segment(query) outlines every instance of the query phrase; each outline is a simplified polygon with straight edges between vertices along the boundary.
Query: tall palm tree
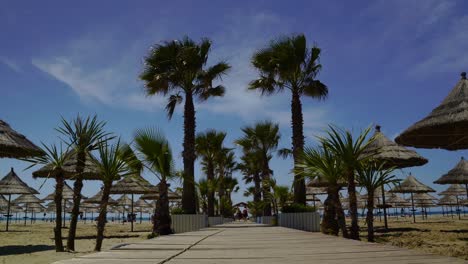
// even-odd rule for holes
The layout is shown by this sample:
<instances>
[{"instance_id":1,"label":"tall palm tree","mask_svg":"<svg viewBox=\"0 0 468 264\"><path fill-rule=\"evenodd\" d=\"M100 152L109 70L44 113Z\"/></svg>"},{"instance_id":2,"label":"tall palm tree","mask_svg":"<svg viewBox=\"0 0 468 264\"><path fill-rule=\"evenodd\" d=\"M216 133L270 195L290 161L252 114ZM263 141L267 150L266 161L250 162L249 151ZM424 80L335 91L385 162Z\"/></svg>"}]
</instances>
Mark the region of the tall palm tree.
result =
<instances>
[{"instance_id":1,"label":"tall palm tree","mask_svg":"<svg viewBox=\"0 0 468 264\"><path fill-rule=\"evenodd\" d=\"M206 170L207 180L209 181L213 181L215 177L215 167L216 159L220 156L223 149L223 142L227 134L223 132L218 132L215 130L209 130L205 132L198 134L195 140L195 145L196 153L202 160L202 165L205 172ZM214 216L214 190L209 189L207 195L208 203L207 207L208 211L208 216Z\"/></svg>"},{"instance_id":2,"label":"tall palm tree","mask_svg":"<svg viewBox=\"0 0 468 264\"><path fill-rule=\"evenodd\" d=\"M50 175L54 177L56 181L54 200L56 209L56 217L54 231L54 240L55 244L56 252L64 252L64 248L62 238L62 204L63 196L62 196L64 184L64 173L63 168L66 161L70 159L71 152L65 150L64 152L62 148L58 149L56 145L48 146L43 143L43 151L44 155L30 158L24 160L33 163L27 169L37 165L47 165L51 170Z\"/></svg>"},{"instance_id":3,"label":"tall palm tree","mask_svg":"<svg viewBox=\"0 0 468 264\"><path fill-rule=\"evenodd\" d=\"M385 164L377 164L373 162L368 162L362 166L358 168L357 172L357 176L359 184L366 189L367 193L367 213L366 220L368 231L368 242L374 242L374 232L373 223L374 217L373 213L374 209L374 195L377 190L381 187L385 185L397 184L399 181L395 175L390 175L394 170L394 168L385 168Z\"/></svg>"},{"instance_id":4,"label":"tall palm tree","mask_svg":"<svg viewBox=\"0 0 468 264\"><path fill-rule=\"evenodd\" d=\"M101 200L97 225L97 234L96 238L95 251L100 251L102 246L102 242L104 238L104 233L107 216L107 208L110 194L110 190L114 181L116 181L123 177L127 176L141 170L140 162L136 159L135 155L129 146L125 144L121 144L119 139L115 145L110 145L106 142L99 144L99 160L93 160L100 174L101 179L103 183Z\"/></svg>"},{"instance_id":5,"label":"tall palm tree","mask_svg":"<svg viewBox=\"0 0 468 264\"><path fill-rule=\"evenodd\" d=\"M344 168L342 160L337 156L333 154L326 144L323 144L316 148L306 147L301 157L301 161L297 165L296 169L298 169L299 174L312 180L318 178L328 183L327 192L327 197L324 203L324 211L323 220L321 226L322 233L338 235L340 228L344 237L348 237L348 233L346 227L345 218L339 197L339 192L340 188L339 183L344 180L343 176Z\"/></svg>"},{"instance_id":6,"label":"tall palm tree","mask_svg":"<svg viewBox=\"0 0 468 264\"><path fill-rule=\"evenodd\" d=\"M175 166L170 145L166 137L157 130L149 128L151 129L140 129L136 131L134 139L136 148L139 158L143 163L146 169L153 173L160 180L159 187L159 194L160 198L157 201L155 212L155 219L153 229L153 233L161 235L167 235L172 233L171 226L171 218L169 212L168 185L167 181L175 177L176 173Z\"/></svg>"},{"instance_id":7,"label":"tall palm tree","mask_svg":"<svg viewBox=\"0 0 468 264\"><path fill-rule=\"evenodd\" d=\"M358 210L357 206L356 187L356 181L355 177L356 171L365 162L372 158L372 155L362 155L368 145L374 141L372 139L365 141L370 131L370 127L361 132L358 137L354 137L351 131L339 129L330 125L328 130L326 132L326 137L319 138L322 143L339 159L340 159L343 165L343 172L345 177L348 182L349 210L351 218L351 223L350 238L353 239L359 240Z\"/></svg>"},{"instance_id":8,"label":"tall palm tree","mask_svg":"<svg viewBox=\"0 0 468 264\"><path fill-rule=\"evenodd\" d=\"M98 148L98 143L112 138L109 133L105 132L104 128L106 123L98 120L96 115L91 118L88 116L85 120L79 115L70 122L62 118L62 126L56 129L60 133L65 137L64 141L77 153L76 174L76 178L74 184L73 206L72 210L68 237L67 242L67 249L73 251L75 250L75 238L81 199L81 193L83 185L83 173L85 168L87 152L90 152Z\"/></svg>"},{"instance_id":9,"label":"tall palm tree","mask_svg":"<svg viewBox=\"0 0 468 264\"><path fill-rule=\"evenodd\" d=\"M257 123L253 126L249 126L242 128L244 134L243 137L235 141L236 144L249 151L258 153L260 158L261 170L261 175L262 181L268 181L272 173L269 163L272 157L272 153L276 151L280 139L279 126L280 125L267 121ZM271 215L271 203L265 203L264 212L265 217ZM263 184L263 197L269 196L270 190L268 185Z\"/></svg>"},{"instance_id":10,"label":"tall palm tree","mask_svg":"<svg viewBox=\"0 0 468 264\"><path fill-rule=\"evenodd\" d=\"M233 175L226 175L223 179L222 187L223 187L225 192L223 196L220 195L220 197L223 197L221 204L223 204L221 212L221 215L228 218L233 216L232 205L232 201L231 194L234 192L238 192L239 188L238 183L239 185L238 179L231 176Z\"/></svg>"},{"instance_id":11,"label":"tall palm tree","mask_svg":"<svg viewBox=\"0 0 468 264\"><path fill-rule=\"evenodd\" d=\"M287 89L291 91L292 99L291 98L292 150L295 164L299 163L299 158L304 146L303 119L301 96L306 96L318 99L322 99L326 98L328 94L328 90L327 86L317 79L318 74L322 67L319 61L321 50L315 46L311 48L307 48L306 37L302 34L293 36L281 38L271 42L269 46L260 50L253 55L251 61L253 65L259 72L260 77L250 83L249 89L254 90L260 90L262 94L268 95ZM304 179L295 174L294 181L294 199L295 203L306 204L306 192Z\"/></svg>"},{"instance_id":12,"label":"tall palm tree","mask_svg":"<svg viewBox=\"0 0 468 264\"><path fill-rule=\"evenodd\" d=\"M218 79L231 68L226 62L219 62L212 66L206 67L211 46L211 41L203 38L199 44L185 36L182 40L177 40L165 42L154 46L145 58L145 66L139 78L144 81L147 95L161 94L168 97L168 102L166 106L166 110L168 114L168 118L171 119L175 109L176 105L182 103L185 95L184 116L184 132L183 153L184 175L182 206L185 212L192 214L196 213L194 170L194 163L196 158L195 151L195 134L196 126L194 102L194 96L203 102L212 97L224 95L225 89L222 85L213 86L213 82Z\"/></svg>"}]
</instances>

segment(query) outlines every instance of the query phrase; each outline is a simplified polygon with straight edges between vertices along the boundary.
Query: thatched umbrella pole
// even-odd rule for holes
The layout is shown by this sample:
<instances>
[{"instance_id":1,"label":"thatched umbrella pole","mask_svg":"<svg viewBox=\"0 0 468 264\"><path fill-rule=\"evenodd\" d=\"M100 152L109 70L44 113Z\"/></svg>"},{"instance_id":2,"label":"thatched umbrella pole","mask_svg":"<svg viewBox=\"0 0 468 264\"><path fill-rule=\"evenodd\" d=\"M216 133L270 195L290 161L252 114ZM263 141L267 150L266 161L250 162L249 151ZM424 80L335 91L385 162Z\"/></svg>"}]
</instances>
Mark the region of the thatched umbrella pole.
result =
<instances>
[{"instance_id":1,"label":"thatched umbrella pole","mask_svg":"<svg viewBox=\"0 0 468 264\"><path fill-rule=\"evenodd\" d=\"M26 226L27 216L28 208L28 204L25 204L25 208L24 219L24 226Z\"/></svg>"},{"instance_id":2,"label":"thatched umbrella pole","mask_svg":"<svg viewBox=\"0 0 468 264\"><path fill-rule=\"evenodd\" d=\"M414 205L414 201L413 194L411 191L410 195L411 194L412 210L413 218L413 222L416 223L415 210Z\"/></svg>"},{"instance_id":3,"label":"thatched umbrella pole","mask_svg":"<svg viewBox=\"0 0 468 264\"><path fill-rule=\"evenodd\" d=\"M7 213L6 229L6 231L8 231L9 223L10 212L11 206L11 194L8 195L9 199L8 197Z\"/></svg>"},{"instance_id":4,"label":"thatched umbrella pole","mask_svg":"<svg viewBox=\"0 0 468 264\"><path fill-rule=\"evenodd\" d=\"M131 232L135 231L134 230L133 218L134 210L134 195L132 192L131 197L131 215L130 219L131 223Z\"/></svg>"},{"instance_id":5,"label":"thatched umbrella pole","mask_svg":"<svg viewBox=\"0 0 468 264\"><path fill-rule=\"evenodd\" d=\"M459 205L459 200L458 195L455 195L456 198L457 212L459 220L461 220L461 216L460 211L461 211Z\"/></svg>"},{"instance_id":6,"label":"thatched umbrella pole","mask_svg":"<svg viewBox=\"0 0 468 264\"><path fill-rule=\"evenodd\" d=\"M63 221L62 219L63 224L63 228L66 228L66 217L65 219L66 215L66 200L62 200L62 202L63 206L62 204L63 210L62 208L63 214Z\"/></svg>"}]
</instances>

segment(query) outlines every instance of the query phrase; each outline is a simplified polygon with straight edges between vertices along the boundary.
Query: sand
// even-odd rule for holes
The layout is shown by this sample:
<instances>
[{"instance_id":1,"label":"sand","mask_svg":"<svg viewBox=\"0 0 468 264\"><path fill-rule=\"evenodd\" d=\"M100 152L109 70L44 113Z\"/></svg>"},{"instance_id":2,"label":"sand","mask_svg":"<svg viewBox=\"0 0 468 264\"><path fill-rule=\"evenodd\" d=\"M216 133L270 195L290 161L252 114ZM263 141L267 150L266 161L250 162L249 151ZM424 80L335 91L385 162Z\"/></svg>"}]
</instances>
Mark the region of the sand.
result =
<instances>
[{"instance_id":1,"label":"sand","mask_svg":"<svg viewBox=\"0 0 468 264\"><path fill-rule=\"evenodd\" d=\"M29 225L17 224L13 223L10 227L11 232L4 232L5 224L3 221L0 227L0 264L16 264L20 263L39 264L51 263L58 260L72 258L75 256L92 253L94 248L96 231L95 224L88 221L86 224L79 223L77 230L77 239L75 243L76 253L71 253L65 252L59 253L55 252L53 236L53 223L45 223L39 220L35 224ZM147 221L140 224L135 224L135 232L130 232L130 224L109 223L106 227L106 237L103 242L103 250L122 243L147 239L148 234L150 234L151 224ZM68 236L68 229L63 229L63 236ZM66 239L63 244L66 245Z\"/></svg>"},{"instance_id":2,"label":"sand","mask_svg":"<svg viewBox=\"0 0 468 264\"><path fill-rule=\"evenodd\" d=\"M468 216L464 217L460 221L456 218L430 215L427 220L422 220L421 216L417 216L416 223L412 223L412 217L400 218L398 220L394 217L389 218L389 231L385 232L383 228L384 224L377 218L375 222L376 234L376 242L388 244L401 247L419 250L428 253L456 257L468 260ZM367 237L366 226L361 223L361 235L364 241Z\"/></svg>"}]
</instances>

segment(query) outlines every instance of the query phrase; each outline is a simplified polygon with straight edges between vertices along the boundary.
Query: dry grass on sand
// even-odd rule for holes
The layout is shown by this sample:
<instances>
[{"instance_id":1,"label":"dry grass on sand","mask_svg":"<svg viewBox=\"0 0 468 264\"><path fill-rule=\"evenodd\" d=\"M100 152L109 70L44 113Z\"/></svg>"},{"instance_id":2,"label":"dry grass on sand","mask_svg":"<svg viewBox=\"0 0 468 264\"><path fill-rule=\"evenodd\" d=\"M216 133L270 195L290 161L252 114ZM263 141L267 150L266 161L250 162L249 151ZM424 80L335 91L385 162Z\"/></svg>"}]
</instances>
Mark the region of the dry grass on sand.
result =
<instances>
[{"instance_id":1,"label":"dry grass on sand","mask_svg":"<svg viewBox=\"0 0 468 264\"><path fill-rule=\"evenodd\" d=\"M412 223L412 218L409 217L396 219L392 216L389 220L389 230L384 232L383 218L381 223L378 217L375 221L376 235L376 242L388 244L396 246L418 250L428 253L456 257L468 260L468 217L465 217L460 220L448 217L436 216L429 216L428 220L422 220L420 216L417 216L416 223ZM365 224L361 223L361 235L364 240L367 238L367 232Z\"/></svg>"},{"instance_id":2,"label":"dry grass on sand","mask_svg":"<svg viewBox=\"0 0 468 264\"><path fill-rule=\"evenodd\" d=\"M77 240L75 241L76 253L70 253L66 252L60 253L55 252L53 236L53 223L46 223L39 221L32 225L13 224L10 227L11 232L4 232L4 221L0 226L0 264L16 264L20 263L37 264L48 263L81 255L92 253L94 248L96 232L95 224L89 222L85 224L79 222L77 230ZM105 238L103 242L103 250L122 243L126 243L146 239L148 234L150 234L151 224L147 221L140 224L135 224L135 232L130 232L130 224L109 223L106 227ZM68 228L63 229L63 236L68 236ZM66 245L66 239L64 239L64 245Z\"/></svg>"}]
</instances>

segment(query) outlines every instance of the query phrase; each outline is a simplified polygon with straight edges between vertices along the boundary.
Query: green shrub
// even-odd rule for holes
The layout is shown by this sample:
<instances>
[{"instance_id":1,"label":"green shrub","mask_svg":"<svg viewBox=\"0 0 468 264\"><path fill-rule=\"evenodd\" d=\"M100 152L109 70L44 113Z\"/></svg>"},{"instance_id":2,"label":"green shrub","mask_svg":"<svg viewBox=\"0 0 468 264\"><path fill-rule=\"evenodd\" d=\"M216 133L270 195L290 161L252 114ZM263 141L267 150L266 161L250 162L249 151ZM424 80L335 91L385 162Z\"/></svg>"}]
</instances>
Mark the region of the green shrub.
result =
<instances>
[{"instance_id":1,"label":"green shrub","mask_svg":"<svg viewBox=\"0 0 468 264\"><path fill-rule=\"evenodd\" d=\"M159 235L155 233L150 233L149 235L148 233L147 239L151 239L156 237Z\"/></svg>"},{"instance_id":2,"label":"green shrub","mask_svg":"<svg viewBox=\"0 0 468 264\"><path fill-rule=\"evenodd\" d=\"M315 212L316 210L316 208L312 206L305 205L294 203L289 205L284 206L281 210L282 213L292 213L309 212Z\"/></svg>"},{"instance_id":3,"label":"green shrub","mask_svg":"<svg viewBox=\"0 0 468 264\"><path fill-rule=\"evenodd\" d=\"M171 214L176 215L181 214L185 214L184 210L181 208L175 207L177 208L173 208L171 211Z\"/></svg>"}]
</instances>

